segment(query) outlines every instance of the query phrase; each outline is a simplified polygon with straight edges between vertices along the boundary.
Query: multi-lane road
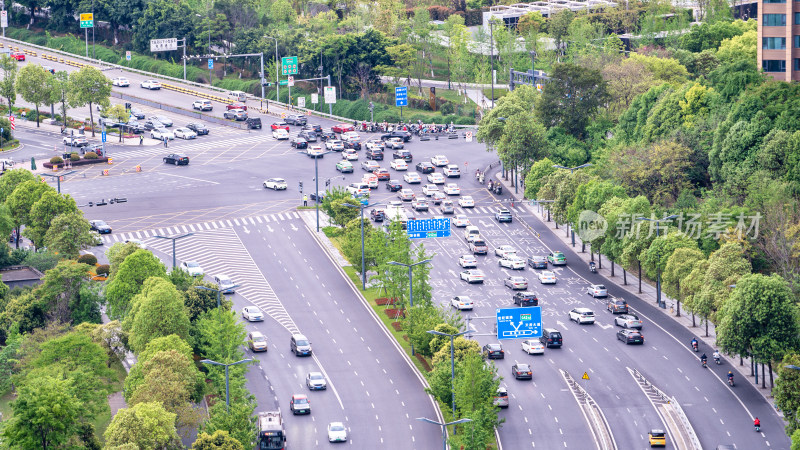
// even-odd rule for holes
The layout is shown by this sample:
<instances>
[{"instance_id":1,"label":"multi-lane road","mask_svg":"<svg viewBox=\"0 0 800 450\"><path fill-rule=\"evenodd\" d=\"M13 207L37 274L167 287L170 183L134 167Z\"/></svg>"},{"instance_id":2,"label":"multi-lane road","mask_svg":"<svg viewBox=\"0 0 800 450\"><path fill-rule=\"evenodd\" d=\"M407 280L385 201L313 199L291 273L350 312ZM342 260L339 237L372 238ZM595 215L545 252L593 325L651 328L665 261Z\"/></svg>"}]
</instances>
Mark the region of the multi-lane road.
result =
<instances>
[{"instance_id":1,"label":"multi-lane road","mask_svg":"<svg viewBox=\"0 0 800 450\"><path fill-rule=\"evenodd\" d=\"M248 386L262 410L280 407L287 417L288 444L295 449L327 445L325 429L329 421L343 421L350 431L351 443L358 448L430 449L441 443L440 430L414 419L438 417L430 398L424 394L419 376L354 290L301 215L310 213L296 210L302 197L297 185L303 181L306 193L313 191L314 162L282 141L273 140L265 117L265 130L249 132L211 124L211 135L185 142L172 141L169 147L107 144L114 161L106 177L97 166L79 169L61 184L62 191L71 195L81 204L116 197L127 197L128 203L84 208L87 218L106 219L114 229L105 246L130 239L141 239L169 266L172 260L171 244L152 236L194 233L177 244L177 260L199 260L207 275L228 274L240 285L233 299L236 310L254 303L270 315L265 322L247 324L248 330L261 330L269 339L269 352L252 355L259 364L248 371ZM506 359L494 361L511 396L511 406L500 414L506 420L499 432L503 448L594 448L592 433L559 370L567 371L578 380L586 372L590 379L581 383L603 410L619 448L645 448L649 428L667 428L627 369L636 369L681 404L705 448L731 442L739 448L789 448L781 421L747 380L740 379L733 390L723 381L729 364L702 369L696 354L688 349L691 332L577 262L577 255L541 224L527 205L511 204L509 195L493 196L471 176L497 159L480 144L462 139L408 143L415 163L443 153L465 173L458 182L463 194L475 197L475 209L455 208L479 227L490 248L488 256L479 256L479 267L487 273L484 285L468 285L458 279L458 255L469 253L459 228L450 237L423 241L434 256L431 281L435 301L447 308L452 295L467 294L475 301L475 311L459 313L479 317L494 316L497 307L513 307L512 292L501 281L513 271L500 268L492 250L501 244L513 245L523 257L561 250L567 254L568 266L554 268L559 282L554 286L540 286L532 268L514 272L526 277L542 303L544 326L557 328L564 334L564 348L546 350L544 355L525 355L518 340L503 341ZM623 297L644 322L645 345L629 347L616 339L612 314L605 311L605 299L594 299L586 294L588 283L605 283L611 297ZM17 136L26 145L14 159L46 158L59 153L59 135L19 127ZM340 186L361 180L363 171L342 175L333 168L340 155L331 153L319 161L319 178ZM173 91L149 92L136 87L143 77L127 74L134 86L125 91L177 106L189 106L193 98ZM299 331L309 337L314 349L314 357L295 357L289 350L289 335ZM473 338L482 345L495 341L493 319L472 319ZM309 394L312 416L289 416L288 399L295 393ZM567 311L578 306L593 308L598 320L594 325L578 325L568 320ZM329 385L328 391L308 392L303 381L309 370L325 372ZM509 372L514 361L531 363L534 375L532 381L515 381ZM189 166L163 165L162 158L168 152L184 152L192 159ZM512 224L498 224L493 211L500 202L515 213ZM286 178L288 191L265 191L261 182L268 177ZM371 200L385 203L397 198L380 184ZM753 415L762 419L763 434L751 429ZM167 113L179 127L191 119ZM438 205L419 217L441 215ZM329 128L330 120L309 120ZM405 185L421 195L421 185ZM391 170L393 179L402 180L402 174ZM143 107L146 112L165 114L159 110ZM108 77L121 75L109 70Z\"/></svg>"}]
</instances>

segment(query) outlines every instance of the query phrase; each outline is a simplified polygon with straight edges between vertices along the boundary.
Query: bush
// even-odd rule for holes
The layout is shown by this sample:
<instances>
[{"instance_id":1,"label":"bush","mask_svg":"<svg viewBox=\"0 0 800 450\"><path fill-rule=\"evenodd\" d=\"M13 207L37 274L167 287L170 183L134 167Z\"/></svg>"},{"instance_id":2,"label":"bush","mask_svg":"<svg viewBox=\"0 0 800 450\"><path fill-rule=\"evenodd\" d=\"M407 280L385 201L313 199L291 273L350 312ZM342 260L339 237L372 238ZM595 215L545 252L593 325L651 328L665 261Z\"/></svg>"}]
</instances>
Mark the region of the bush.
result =
<instances>
[{"instance_id":1,"label":"bush","mask_svg":"<svg viewBox=\"0 0 800 450\"><path fill-rule=\"evenodd\" d=\"M94 152L88 152L84 155L84 159L98 159L98 155Z\"/></svg>"},{"instance_id":2,"label":"bush","mask_svg":"<svg viewBox=\"0 0 800 450\"><path fill-rule=\"evenodd\" d=\"M64 162L62 158L58 156L55 156L50 159L50 163L54 165L59 165L64 163L62 162Z\"/></svg>"},{"instance_id":3,"label":"bush","mask_svg":"<svg viewBox=\"0 0 800 450\"><path fill-rule=\"evenodd\" d=\"M454 114L455 110L454 105L450 102L446 102L442 104L441 104L440 108L439 108L442 115L450 115Z\"/></svg>"},{"instance_id":4,"label":"bush","mask_svg":"<svg viewBox=\"0 0 800 450\"><path fill-rule=\"evenodd\" d=\"M462 125L475 125L475 119L471 117L466 117L462 116L457 118L454 122L455 124Z\"/></svg>"},{"instance_id":5,"label":"bush","mask_svg":"<svg viewBox=\"0 0 800 450\"><path fill-rule=\"evenodd\" d=\"M398 123L400 120L399 114L393 111L386 111L376 115L376 122Z\"/></svg>"},{"instance_id":6,"label":"bush","mask_svg":"<svg viewBox=\"0 0 800 450\"><path fill-rule=\"evenodd\" d=\"M102 264L98 266L97 265L96 271L97 275L108 275L110 272L110 266L107 264Z\"/></svg>"},{"instance_id":7,"label":"bush","mask_svg":"<svg viewBox=\"0 0 800 450\"><path fill-rule=\"evenodd\" d=\"M55 267L60 259L59 255L49 251L39 251L35 252L29 252L22 264L33 267L43 273Z\"/></svg>"},{"instance_id":8,"label":"bush","mask_svg":"<svg viewBox=\"0 0 800 450\"><path fill-rule=\"evenodd\" d=\"M80 155L76 152L72 152L70 155L70 160L74 162L80 160Z\"/></svg>"},{"instance_id":9,"label":"bush","mask_svg":"<svg viewBox=\"0 0 800 450\"><path fill-rule=\"evenodd\" d=\"M77 262L80 263L87 264L91 266L93 266L97 263L97 259L94 255L90 254L82 254L77 258Z\"/></svg>"},{"instance_id":10,"label":"bush","mask_svg":"<svg viewBox=\"0 0 800 450\"><path fill-rule=\"evenodd\" d=\"M443 6L430 6L428 9L430 16L431 20L437 20L446 21L449 16L455 12L454 10Z\"/></svg>"}]
</instances>

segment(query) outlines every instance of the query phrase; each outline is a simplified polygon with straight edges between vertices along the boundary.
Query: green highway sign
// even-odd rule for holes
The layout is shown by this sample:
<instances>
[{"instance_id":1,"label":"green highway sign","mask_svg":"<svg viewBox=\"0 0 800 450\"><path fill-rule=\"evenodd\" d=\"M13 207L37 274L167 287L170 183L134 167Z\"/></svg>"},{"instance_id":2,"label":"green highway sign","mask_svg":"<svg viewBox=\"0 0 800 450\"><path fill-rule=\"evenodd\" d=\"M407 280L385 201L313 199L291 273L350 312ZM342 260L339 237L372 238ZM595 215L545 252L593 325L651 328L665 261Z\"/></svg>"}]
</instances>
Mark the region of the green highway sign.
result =
<instances>
[{"instance_id":1,"label":"green highway sign","mask_svg":"<svg viewBox=\"0 0 800 450\"><path fill-rule=\"evenodd\" d=\"M93 13L81 13L80 16L80 28L93 28Z\"/></svg>"},{"instance_id":2,"label":"green highway sign","mask_svg":"<svg viewBox=\"0 0 800 450\"><path fill-rule=\"evenodd\" d=\"M292 56L290 57L285 57L281 58L282 72L283 75L293 75L298 73L298 60L297 56Z\"/></svg>"},{"instance_id":3,"label":"green highway sign","mask_svg":"<svg viewBox=\"0 0 800 450\"><path fill-rule=\"evenodd\" d=\"M285 86L288 85L288 80L280 80L278 84L281 86Z\"/></svg>"}]
</instances>

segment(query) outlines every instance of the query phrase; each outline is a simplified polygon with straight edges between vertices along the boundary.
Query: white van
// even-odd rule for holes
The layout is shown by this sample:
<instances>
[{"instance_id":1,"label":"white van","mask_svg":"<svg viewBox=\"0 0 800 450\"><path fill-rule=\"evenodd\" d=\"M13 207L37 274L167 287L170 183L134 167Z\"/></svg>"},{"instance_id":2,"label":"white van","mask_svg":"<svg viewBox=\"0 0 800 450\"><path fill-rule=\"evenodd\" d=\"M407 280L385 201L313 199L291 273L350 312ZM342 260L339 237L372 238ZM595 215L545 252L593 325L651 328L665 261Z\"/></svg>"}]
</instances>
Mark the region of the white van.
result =
<instances>
[{"instance_id":1,"label":"white van","mask_svg":"<svg viewBox=\"0 0 800 450\"><path fill-rule=\"evenodd\" d=\"M465 240L469 242L474 238L480 236L480 232L478 227L476 226L471 225L466 227L464 234Z\"/></svg>"},{"instance_id":2,"label":"white van","mask_svg":"<svg viewBox=\"0 0 800 450\"><path fill-rule=\"evenodd\" d=\"M245 92L239 91L232 91L228 93L228 98L233 101L241 102L245 102L247 98L247 94Z\"/></svg>"}]
</instances>

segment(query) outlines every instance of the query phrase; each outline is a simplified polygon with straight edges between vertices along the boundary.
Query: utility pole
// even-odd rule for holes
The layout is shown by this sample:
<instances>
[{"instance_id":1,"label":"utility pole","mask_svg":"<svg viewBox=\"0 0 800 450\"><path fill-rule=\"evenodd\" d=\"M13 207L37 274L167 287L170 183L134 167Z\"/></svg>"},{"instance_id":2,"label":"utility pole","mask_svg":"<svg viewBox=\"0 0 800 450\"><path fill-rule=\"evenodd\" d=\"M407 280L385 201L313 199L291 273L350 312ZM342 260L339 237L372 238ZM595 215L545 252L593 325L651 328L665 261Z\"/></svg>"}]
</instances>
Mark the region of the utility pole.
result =
<instances>
[{"instance_id":1,"label":"utility pole","mask_svg":"<svg viewBox=\"0 0 800 450\"><path fill-rule=\"evenodd\" d=\"M261 99L265 98L265 88L264 83L265 83L264 62L264 56L263 52L261 52L260 59L261 69L260 73L261 83Z\"/></svg>"},{"instance_id":2,"label":"utility pole","mask_svg":"<svg viewBox=\"0 0 800 450\"><path fill-rule=\"evenodd\" d=\"M493 22L490 17L489 23L490 25L490 51L491 73L491 85L492 105L493 109L495 105L494 86L494 77L495 79L494 71L493 48Z\"/></svg>"},{"instance_id":3,"label":"utility pole","mask_svg":"<svg viewBox=\"0 0 800 450\"><path fill-rule=\"evenodd\" d=\"M332 86L331 85L331 82L330 75L327 75L327 79L328 87ZM333 104L329 103L329 115L332 115L332 105Z\"/></svg>"}]
</instances>

